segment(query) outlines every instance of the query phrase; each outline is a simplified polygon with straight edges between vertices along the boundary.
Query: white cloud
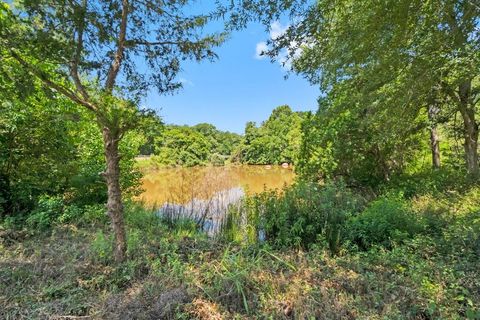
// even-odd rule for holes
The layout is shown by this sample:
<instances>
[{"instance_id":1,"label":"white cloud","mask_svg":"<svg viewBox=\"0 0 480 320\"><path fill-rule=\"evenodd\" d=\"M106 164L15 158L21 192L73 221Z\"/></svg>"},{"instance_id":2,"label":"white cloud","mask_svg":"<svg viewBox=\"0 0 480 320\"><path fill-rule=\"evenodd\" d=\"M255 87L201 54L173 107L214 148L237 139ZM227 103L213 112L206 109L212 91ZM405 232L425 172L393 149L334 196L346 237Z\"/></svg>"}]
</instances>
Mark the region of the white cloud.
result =
<instances>
[{"instance_id":1,"label":"white cloud","mask_svg":"<svg viewBox=\"0 0 480 320\"><path fill-rule=\"evenodd\" d=\"M276 39L285 33L289 26L289 25L284 26L278 21L274 21L270 26L270 31L269 33L270 39L274 40ZM255 58L260 60L265 58L266 57L262 55L262 52L265 52L269 50L268 46L266 42L260 42L256 44Z\"/></svg>"},{"instance_id":2,"label":"white cloud","mask_svg":"<svg viewBox=\"0 0 480 320\"><path fill-rule=\"evenodd\" d=\"M179 77L179 82L182 83L183 86L187 85L192 86L194 86L194 83L191 81L185 78L181 77L180 79Z\"/></svg>"},{"instance_id":3,"label":"white cloud","mask_svg":"<svg viewBox=\"0 0 480 320\"><path fill-rule=\"evenodd\" d=\"M282 26L282 24L278 21L274 21L270 26L270 37L273 41L274 40L281 36L285 33L289 26L290 25Z\"/></svg>"},{"instance_id":4,"label":"white cloud","mask_svg":"<svg viewBox=\"0 0 480 320\"><path fill-rule=\"evenodd\" d=\"M284 34L289 27L289 25L282 25L279 21L275 21L270 25L270 29L269 34L271 40L275 40ZM292 59L288 57L288 53L287 49L283 49L276 58L277 61L283 69L287 70L291 69L292 65ZM266 42L260 42L256 44L256 50L255 59L263 59L266 57L261 55L262 52L266 52L269 48ZM299 57L302 51L301 48L297 48L297 43L293 41L290 45L291 48L296 48L294 52L290 52L294 59Z\"/></svg>"},{"instance_id":5,"label":"white cloud","mask_svg":"<svg viewBox=\"0 0 480 320\"><path fill-rule=\"evenodd\" d=\"M282 51L277 57L277 61L283 69L288 70L290 70L292 65L292 63L290 59L288 59L286 52Z\"/></svg>"},{"instance_id":6,"label":"white cloud","mask_svg":"<svg viewBox=\"0 0 480 320\"><path fill-rule=\"evenodd\" d=\"M255 58L260 60L265 58L266 57L262 55L262 53L267 51L268 49L267 43L265 42L260 42L256 44L255 57Z\"/></svg>"}]
</instances>

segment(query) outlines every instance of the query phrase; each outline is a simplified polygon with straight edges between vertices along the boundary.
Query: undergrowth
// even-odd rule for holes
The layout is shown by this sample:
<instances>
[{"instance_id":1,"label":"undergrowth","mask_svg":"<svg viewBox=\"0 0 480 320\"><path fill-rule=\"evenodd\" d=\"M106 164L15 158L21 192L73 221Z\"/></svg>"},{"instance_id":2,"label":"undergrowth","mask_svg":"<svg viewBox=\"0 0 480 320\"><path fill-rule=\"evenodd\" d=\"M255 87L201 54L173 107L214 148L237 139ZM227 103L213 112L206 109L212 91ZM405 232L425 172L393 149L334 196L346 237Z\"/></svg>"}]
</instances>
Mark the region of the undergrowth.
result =
<instances>
[{"instance_id":1,"label":"undergrowth","mask_svg":"<svg viewBox=\"0 0 480 320\"><path fill-rule=\"evenodd\" d=\"M111 251L112 243L108 223L99 214L89 213L91 221L84 217L78 220L62 218L69 209L59 215L48 211L45 216L55 216L54 222L45 224L40 218L34 225L27 221L24 228L9 228L10 221L4 221L0 230L0 319L38 319L82 316L94 319L401 319L480 319L480 238L480 191L477 187L461 192L446 192L410 198L390 194L363 205L360 198L351 206L324 200L330 197L355 197L346 191L324 191L317 197L324 202L312 202L327 218L335 208L343 212L340 229L341 239L332 252L326 225L330 220L324 217L315 240L309 235L308 246L301 242L287 243L272 240L296 230L272 232L265 223L273 223L274 216L256 220L266 228L265 242L227 241L223 238L211 239L196 230L194 224L167 225L152 212L132 203L127 205L126 218L128 237L128 260L120 265L114 264ZM295 205L305 210L299 216L308 215L308 204L285 193L282 198L293 203L276 204L285 219L293 219ZM37 231L31 232L32 225L39 227ZM81 212L97 211L92 208Z\"/></svg>"}]
</instances>

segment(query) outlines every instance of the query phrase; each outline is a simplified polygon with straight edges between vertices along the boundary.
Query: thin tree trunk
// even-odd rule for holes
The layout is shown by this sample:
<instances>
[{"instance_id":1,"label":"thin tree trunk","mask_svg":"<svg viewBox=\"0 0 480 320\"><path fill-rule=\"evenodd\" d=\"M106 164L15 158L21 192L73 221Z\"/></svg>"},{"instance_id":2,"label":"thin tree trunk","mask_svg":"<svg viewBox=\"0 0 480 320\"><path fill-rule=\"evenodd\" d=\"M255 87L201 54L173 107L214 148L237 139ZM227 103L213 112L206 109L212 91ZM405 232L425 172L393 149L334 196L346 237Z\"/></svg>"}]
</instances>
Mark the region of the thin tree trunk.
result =
<instances>
[{"instance_id":1,"label":"thin tree trunk","mask_svg":"<svg viewBox=\"0 0 480 320\"><path fill-rule=\"evenodd\" d=\"M440 168L440 142L437 130L436 118L439 112L439 108L432 104L428 108L428 116L430 124L430 144L432 156L432 166L435 170Z\"/></svg>"},{"instance_id":2,"label":"thin tree trunk","mask_svg":"<svg viewBox=\"0 0 480 320\"><path fill-rule=\"evenodd\" d=\"M469 175L477 178L479 174L478 151L478 142L479 130L478 125L475 120L475 110L469 106L469 100L471 92L471 81L466 81L459 86L459 110L462 116L464 124L464 144L466 164Z\"/></svg>"},{"instance_id":3,"label":"thin tree trunk","mask_svg":"<svg viewBox=\"0 0 480 320\"><path fill-rule=\"evenodd\" d=\"M120 169L119 162L120 158L118 149L119 137L114 131L104 127L103 130L103 136L105 152L106 164L105 178L106 178L108 192L107 211L111 221L114 234L114 257L116 262L121 262L125 260L126 248L126 236L123 213L123 207L120 183Z\"/></svg>"},{"instance_id":4,"label":"thin tree trunk","mask_svg":"<svg viewBox=\"0 0 480 320\"><path fill-rule=\"evenodd\" d=\"M383 156L378 144L375 144L373 153L376 159L377 167L379 167L383 176L384 181L390 181L390 168L386 160Z\"/></svg>"}]
</instances>

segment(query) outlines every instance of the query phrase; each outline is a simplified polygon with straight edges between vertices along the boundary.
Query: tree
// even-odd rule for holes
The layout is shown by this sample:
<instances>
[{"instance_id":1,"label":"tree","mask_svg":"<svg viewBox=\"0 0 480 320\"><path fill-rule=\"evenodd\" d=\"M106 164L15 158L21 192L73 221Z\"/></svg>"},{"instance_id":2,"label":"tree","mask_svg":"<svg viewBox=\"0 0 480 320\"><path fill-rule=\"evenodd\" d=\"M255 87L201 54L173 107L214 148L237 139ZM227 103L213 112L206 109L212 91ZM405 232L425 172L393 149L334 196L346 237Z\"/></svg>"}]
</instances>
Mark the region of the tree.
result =
<instances>
[{"instance_id":1,"label":"tree","mask_svg":"<svg viewBox=\"0 0 480 320\"><path fill-rule=\"evenodd\" d=\"M140 147L140 155L151 155L154 153L155 145L155 138L161 134L163 129L164 129L164 125L160 117L154 112L150 111L143 114L141 121L140 128L143 135L146 139L145 143Z\"/></svg>"},{"instance_id":2,"label":"tree","mask_svg":"<svg viewBox=\"0 0 480 320\"><path fill-rule=\"evenodd\" d=\"M223 165L226 159L232 155L234 149L241 140L240 135L234 133L221 131L211 124L205 123L201 123L194 126L187 126L167 125L161 134L157 135L154 153L154 159L159 165L174 166L191 166L204 165L209 163L216 165Z\"/></svg>"},{"instance_id":3,"label":"tree","mask_svg":"<svg viewBox=\"0 0 480 320\"><path fill-rule=\"evenodd\" d=\"M297 112L293 112L289 106L284 105L278 107L273 110L269 118L258 127L254 122L247 122L245 130L244 140L241 146L241 161L250 164L277 164L285 162L290 163L294 162L299 149L301 138L301 132L300 130L303 114Z\"/></svg>"},{"instance_id":4,"label":"tree","mask_svg":"<svg viewBox=\"0 0 480 320\"><path fill-rule=\"evenodd\" d=\"M210 142L212 147L211 152L210 150L211 155L223 156L224 157L229 156L232 154L234 147L241 141L240 135L226 131L221 131L217 129L214 125L206 123L199 123L191 128L203 134Z\"/></svg>"},{"instance_id":5,"label":"tree","mask_svg":"<svg viewBox=\"0 0 480 320\"><path fill-rule=\"evenodd\" d=\"M418 129L426 126L425 119L407 109L403 112L394 117L388 109L379 101L374 105L362 103L362 95L350 81L335 86L326 98L320 99L320 105L317 113L306 118L302 125L302 132L303 136L296 168L297 173L302 177L308 180L312 179L331 178L342 176L352 185L365 185L376 186L383 181L388 181L393 175L400 174L407 168L408 164L414 162L423 146L424 134ZM398 121L400 116L404 121Z\"/></svg>"},{"instance_id":6,"label":"tree","mask_svg":"<svg viewBox=\"0 0 480 320\"><path fill-rule=\"evenodd\" d=\"M153 85L162 93L171 92L182 87L175 79L183 60L190 58L198 60L216 58L212 48L223 41L223 34L203 34L201 30L208 22L218 17L212 14L188 15L183 12L189 1L179 0L166 2L157 0L135 1L127 0L87 1L42 0L36 1L20 0L13 5L1 4L0 47L4 59L13 59L27 71L41 81L44 86L92 112L102 133L106 163L105 177L108 191L107 211L112 223L114 235L114 255L117 262L125 260L126 244L121 187L120 188L119 142L128 130L132 129L138 122L139 111L136 106L141 98Z\"/></svg>"},{"instance_id":7,"label":"tree","mask_svg":"<svg viewBox=\"0 0 480 320\"><path fill-rule=\"evenodd\" d=\"M414 0L386 1L324 0L312 3L308 1L272 1L252 0L236 2L236 14L232 20L233 27L243 27L248 19L261 20L268 28L273 20L286 13L291 18L289 28L281 35L269 41L270 47L266 54L273 59L277 59L280 53L285 52L292 63L294 71L302 74L313 83L319 85L325 95L329 94L336 84L348 82L361 92L361 101L364 107L378 109L380 101L383 109L388 109L391 115L402 114L404 109L409 109L411 113L427 112L431 96L440 91L441 101L454 104L463 121L465 167L471 176L478 176L478 122L476 118L480 97L479 79L480 75L480 6L472 0L450 0L430 1ZM352 106L358 102L350 100ZM397 116L397 121L405 121Z\"/></svg>"},{"instance_id":8,"label":"tree","mask_svg":"<svg viewBox=\"0 0 480 320\"><path fill-rule=\"evenodd\" d=\"M157 161L161 164L169 166L177 166L177 165L189 167L199 165L204 165L208 161L212 146L208 138L190 127L184 126L168 126L161 136L159 137L155 152Z\"/></svg>"},{"instance_id":9,"label":"tree","mask_svg":"<svg viewBox=\"0 0 480 320\"><path fill-rule=\"evenodd\" d=\"M440 90L444 99L451 99L463 119L466 168L471 176L478 176L478 124L475 116L478 111L480 66L479 54L480 36L478 25L480 14L480 8L471 1L458 1L448 0L435 2L413 1L406 0L380 3L349 1L325 1L315 8L317 19L305 20L304 28L319 30L296 64L297 70L306 74L313 80L318 80L325 89L337 82L353 78L367 80L362 74L369 74L368 82L364 82L361 87L365 94L372 93L383 95L391 94L396 91L396 96L404 95L409 98L408 108L418 108L429 104L429 96ZM334 5L345 9L336 11ZM400 106L391 105L392 110Z\"/></svg>"},{"instance_id":10,"label":"tree","mask_svg":"<svg viewBox=\"0 0 480 320\"><path fill-rule=\"evenodd\" d=\"M72 170L72 164L75 159L75 150L74 137L70 134L71 124L69 120L73 105L64 99L51 100L48 92L42 90L38 81L32 80L28 74L19 69L17 64L3 61L0 67L0 216L7 215L22 214L32 209L39 195L59 192L68 186L66 177Z\"/></svg>"},{"instance_id":11,"label":"tree","mask_svg":"<svg viewBox=\"0 0 480 320\"><path fill-rule=\"evenodd\" d=\"M95 123L95 116L83 108L79 108L67 98L52 95L51 91L42 87L41 82L27 73L13 60L8 61L4 60L0 67L0 215L7 215L20 223L29 217L37 206L40 197L62 197L65 203L81 206L107 202L107 186L98 172L104 171L104 160L102 136ZM151 114L146 114L140 121L140 127L127 133L119 146L122 157L119 165L122 171L121 184L123 194L128 196L138 194L140 183L140 176L134 165L134 159L140 147L148 137L143 131L154 129L158 122ZM153 125L147 126L145 122L149 122Z\"/></svg>"}]
</instances>

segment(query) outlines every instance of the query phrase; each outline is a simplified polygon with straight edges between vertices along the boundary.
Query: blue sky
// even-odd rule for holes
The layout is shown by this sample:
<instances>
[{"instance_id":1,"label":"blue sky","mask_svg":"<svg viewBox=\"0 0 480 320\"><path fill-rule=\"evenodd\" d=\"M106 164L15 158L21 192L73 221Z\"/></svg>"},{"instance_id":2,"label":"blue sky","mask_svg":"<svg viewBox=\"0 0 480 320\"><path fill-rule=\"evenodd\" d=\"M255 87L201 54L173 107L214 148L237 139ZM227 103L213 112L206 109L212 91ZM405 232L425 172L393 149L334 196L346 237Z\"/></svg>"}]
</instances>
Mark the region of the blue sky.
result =
<instances>
[{"instance_id":1,"label":"blue sky","mask_svg":"<svg viewBox=\"0 0 480 320\"><path fill-rule=\"evenodd\" d=\"M283 79L286 73L279 63L271 63L268 58L261 58L256 55L256 48L262 49L262 43L277 32L281 32L283 25L276 23L269 35L262 26L257 24L251 25L245 30L232 34L230 39L216 50L220 58L213 63L207 62L198 63L194 62L186 62L183 66L183 71L179 76L185 87L173 96L160 96L153 92L148 96L145 102L146 107L155 109L167 124L185 124L192 125L203 122L211 123L220 129L239 133L243 133L246 121L255 121L259 123L267 119L273 109L281 104L289 104L294 111L316 110L317 98L320 93L318 87L311 86L307 81L299 76L291 74L287 80Z\"/></svg>"}]
</instances>

